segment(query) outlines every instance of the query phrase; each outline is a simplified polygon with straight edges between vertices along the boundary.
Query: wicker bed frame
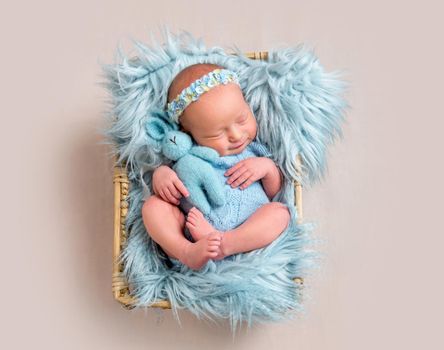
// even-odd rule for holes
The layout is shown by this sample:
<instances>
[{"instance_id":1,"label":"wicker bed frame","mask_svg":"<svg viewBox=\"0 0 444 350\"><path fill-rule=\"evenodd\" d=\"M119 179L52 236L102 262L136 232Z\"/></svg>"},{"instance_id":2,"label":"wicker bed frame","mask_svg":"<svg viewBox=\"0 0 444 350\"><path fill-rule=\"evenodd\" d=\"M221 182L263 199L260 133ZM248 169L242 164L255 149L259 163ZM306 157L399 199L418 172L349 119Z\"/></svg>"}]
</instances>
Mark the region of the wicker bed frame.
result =
<instances>
[{"instance_id":1,"label":"wicker bed frame","mask_svg":"<svg viewBox=\"0 0 444 350\"><path fill-rule=\"evenodd\" d=\"M130 293L129 283L123 273L123 265L117 260L121 252L126 243L128 232L126 232L125 222L129 204L128 200L129 186L129 182L125 168L126 167L116 166L114 168L114 236L113 259L112 291L116 300L129 310L134 307L136 300ZM302 223L302 185L296 181L294 182L295 200L295 205L298 215L298 223ZM268 60L268 51L250 52L245 54L248 58L253 59ZM167 300L160 300L148 306L166 309L170 309L172 304ZM300 170L300 159L299 155L295 161L296 168ZM295 283L303 285L303 279L298 277L294 279Z\"/></svg>"}]
</instances>

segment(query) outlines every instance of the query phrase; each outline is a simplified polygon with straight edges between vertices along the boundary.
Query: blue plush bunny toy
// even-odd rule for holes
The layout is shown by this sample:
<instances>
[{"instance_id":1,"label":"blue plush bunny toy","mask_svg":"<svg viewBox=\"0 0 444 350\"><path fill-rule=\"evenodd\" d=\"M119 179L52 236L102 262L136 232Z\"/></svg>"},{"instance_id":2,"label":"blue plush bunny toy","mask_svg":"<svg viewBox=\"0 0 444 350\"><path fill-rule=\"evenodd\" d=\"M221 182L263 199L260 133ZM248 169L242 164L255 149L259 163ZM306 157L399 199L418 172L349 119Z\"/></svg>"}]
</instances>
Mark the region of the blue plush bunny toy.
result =
<instances>
[{"instance_id":1,"label":"blue plush bunny toy","mask_svg":"<svg viewBox=\"0 0 444 350\"><path fill-rule=\"evenodd\" d=\"M216 174L212 165L216 162L219 156L217 152L213 149L208 147L193 145L193 141L189 135L176 129L178 124L171 124L163 111L154 111L146 124L146 131L148 136L148 140L156 146L160 145L164 156L171 160L176 162L173 168L190 193L190 204L199 208L204 214L208 215L212 207L218 207L224 205L226 201L222 185L219 181L214 181Z\"/></svg>"}]
</instances>

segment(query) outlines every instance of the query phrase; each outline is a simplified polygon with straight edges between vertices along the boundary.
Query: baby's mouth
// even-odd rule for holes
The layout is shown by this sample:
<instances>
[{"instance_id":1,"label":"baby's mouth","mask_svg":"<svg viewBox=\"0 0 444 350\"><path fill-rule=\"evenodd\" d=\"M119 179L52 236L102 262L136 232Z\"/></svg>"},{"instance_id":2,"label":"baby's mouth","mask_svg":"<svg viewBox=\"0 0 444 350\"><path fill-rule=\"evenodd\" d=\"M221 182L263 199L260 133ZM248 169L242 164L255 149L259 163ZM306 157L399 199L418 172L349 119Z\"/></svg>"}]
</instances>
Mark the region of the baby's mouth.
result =
<instances>
[{"instance_id":1,"label":"baby's mouth","mask_svg":"<svg viewBox=\"0 0 444 350\"><path fill-rule=\"evenodd\" d=\"M244 140L243 142L232 148L230 149L233 150L238 149L239 148L245 144L247 140Z\"/></svg>"}]
</instances>

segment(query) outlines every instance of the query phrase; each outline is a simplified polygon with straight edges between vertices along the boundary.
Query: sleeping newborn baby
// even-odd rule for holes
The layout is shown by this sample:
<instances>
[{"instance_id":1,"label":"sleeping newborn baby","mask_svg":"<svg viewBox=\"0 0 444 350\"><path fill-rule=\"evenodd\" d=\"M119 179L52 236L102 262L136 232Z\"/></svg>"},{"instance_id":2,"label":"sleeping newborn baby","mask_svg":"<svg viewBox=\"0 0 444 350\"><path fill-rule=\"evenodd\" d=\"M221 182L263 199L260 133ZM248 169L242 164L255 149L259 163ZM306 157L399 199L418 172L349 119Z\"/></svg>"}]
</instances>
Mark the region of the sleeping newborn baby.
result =
<instances>
[{"instance_id":1,"label":"sleeping newborn baby","mask_svg":"<svg viewBox=\"0 0 444 350\"><path fill-rule=\"evenodd\" d=\"M212 148L217 151L220 157L217 161L216 177L214 181L224 181L224 193L226 197L226 204L213 210L206 216L195 206L185 214L180 209L189 193L177 175L170 167L163 165L156 169L153 174L152 185L154 194L147 198L142 208L143 222L151 238L158 243L169 257L178 260L192 269L198 270L206 264L210 259L219 260L231 255L265 247L279 236L287 228L290 218L288 208L282 203L269 201L280 191L283 179L281 171L268 156L266 148L255 140L257 132L256 120L243 96L235 73L213 64L195 64L184 69L173 79L168 92L168 114L171 120L179 124L181 131L188 133L196 144ZM185 235L188 231L191 236L188 240Z\"/></svg>"}]
</instances>

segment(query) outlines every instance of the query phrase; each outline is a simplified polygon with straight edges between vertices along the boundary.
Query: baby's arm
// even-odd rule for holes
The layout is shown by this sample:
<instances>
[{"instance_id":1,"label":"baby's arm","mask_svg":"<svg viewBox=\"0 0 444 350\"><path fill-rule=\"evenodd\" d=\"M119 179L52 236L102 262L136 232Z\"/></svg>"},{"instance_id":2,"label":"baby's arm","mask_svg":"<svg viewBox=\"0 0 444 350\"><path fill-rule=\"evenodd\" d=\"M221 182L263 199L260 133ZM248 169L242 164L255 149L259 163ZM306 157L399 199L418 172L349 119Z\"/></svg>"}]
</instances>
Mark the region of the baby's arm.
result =
<instances>
[{"instance_id":1,"label":"baby's arm","mask_svg":"<svg viewBox=\"0 0 444 350\"><path fill-rule=\"evenodd\" d=\"M229 176L227 183L230 184L233 188L240 185L240 189L244 189L256 181L261 180L264 190L269 198L272 199L281 188L283 178L280 170L270 158L264 157L250 157L239 162L234 166L225 172L225 176Z\"/></svg>"},{"instance_id":2,"label":"baby's arm","mask_svg":"<svg viewBox=\"0 0 444 350\"><path fill-rule=\"evenodd\" d=\"M282 173L278 166L270 159L266 158L270 160L271 163L269 167L269 171L267 173L261 181L265 192L271 200L280 190L282 185L283 177Z\"/></svg>"}]
</instances>

